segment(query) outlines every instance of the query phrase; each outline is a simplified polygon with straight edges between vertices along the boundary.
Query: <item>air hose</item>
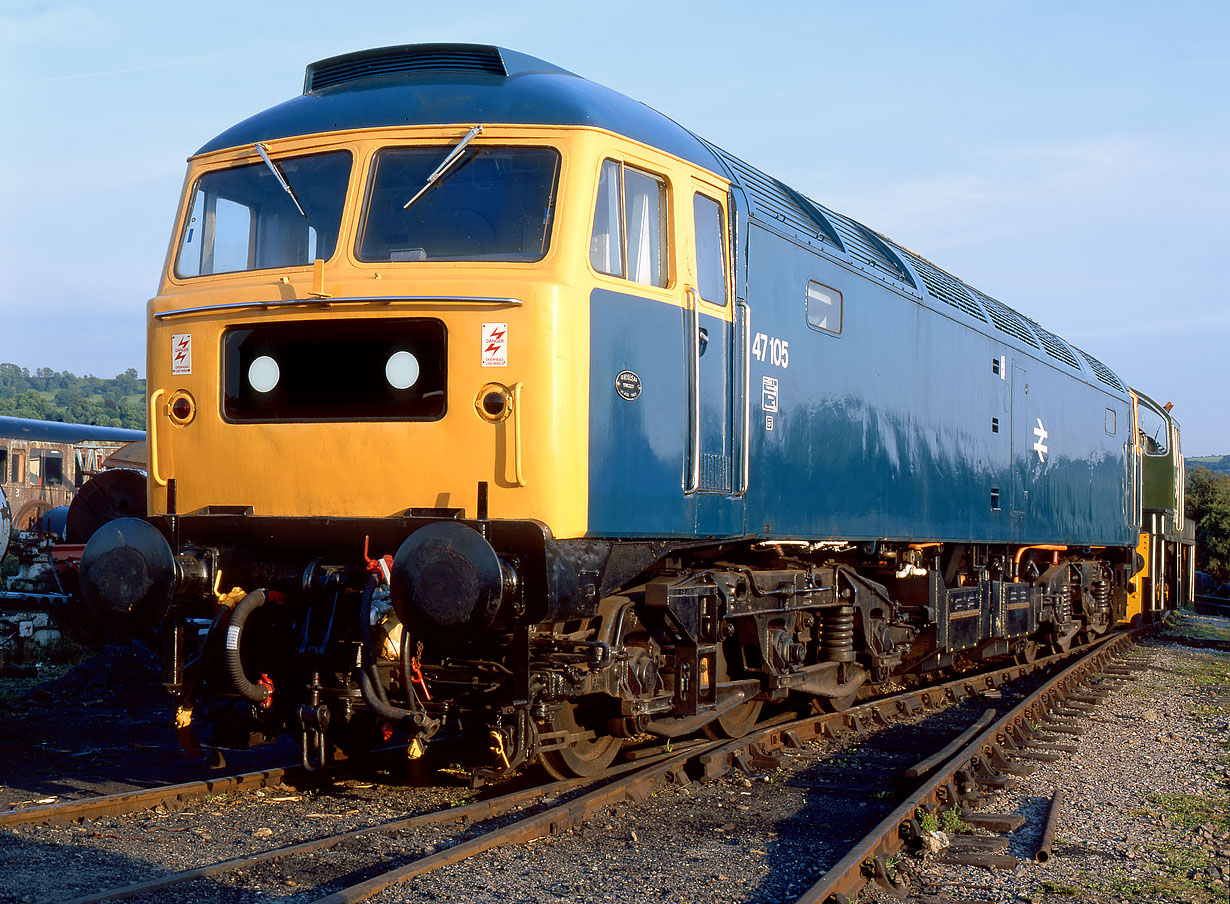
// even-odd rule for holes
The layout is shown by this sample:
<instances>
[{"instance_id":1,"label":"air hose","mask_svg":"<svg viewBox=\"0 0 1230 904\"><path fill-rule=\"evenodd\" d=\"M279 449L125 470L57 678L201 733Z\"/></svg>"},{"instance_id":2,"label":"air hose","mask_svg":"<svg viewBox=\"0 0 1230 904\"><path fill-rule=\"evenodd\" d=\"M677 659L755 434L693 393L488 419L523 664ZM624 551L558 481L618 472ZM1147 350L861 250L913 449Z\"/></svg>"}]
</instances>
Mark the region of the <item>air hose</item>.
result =
<instances>
[{"instance_id":1,"label":"air hose","mask_svg":"<svg viewBox=\"0 0 1230 904\"><path fill-rule=\"evenodd\" d=\"M369 708L382 718L392 723L411 722L418 727L426 727L431 721L421 709L405 709L392 705L388 700L377 674L370 630L372 600L379 581L378 576L372 575L365 586L360 607L361 662L358 671L360 690L364 701ZM411 672L408 637L408 633L403 629L401 649L401 662L408 701L412 704L418 704L417 696L410 681Z\"/></svg>"},{"instance_id":2,"label":"air hose","mask_svg":"<svg viewBox=\"0 0 1230 904\"><path fill-rule=\"evenodd\" d=\"M237 604L231 615L227 632L224 652L226 668L233 687L244 699L256 704L265 704L272 692L270 687L249 681L244 672L240 654L242 634L246 621L250 614L266 602L265 590L258 589L250 592Z\"/></svg>"}]
</instances>

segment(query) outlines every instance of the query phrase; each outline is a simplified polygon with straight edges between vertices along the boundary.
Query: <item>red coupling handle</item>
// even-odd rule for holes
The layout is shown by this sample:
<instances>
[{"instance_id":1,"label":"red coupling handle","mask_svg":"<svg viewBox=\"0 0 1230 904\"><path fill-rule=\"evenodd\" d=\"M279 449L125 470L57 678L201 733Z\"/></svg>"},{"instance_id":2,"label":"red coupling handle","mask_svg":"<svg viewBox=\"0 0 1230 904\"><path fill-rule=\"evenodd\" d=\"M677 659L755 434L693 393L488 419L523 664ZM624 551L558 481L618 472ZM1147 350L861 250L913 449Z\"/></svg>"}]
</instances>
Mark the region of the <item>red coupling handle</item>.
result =
<instances>
[{"instance_id":1,"label":"red coupling handle","mask_svg":"<svg viewBox=\"0 0 1230 904\"><path fill-rule=\"evenodd\" d=\"M421 671L420 663L417 657L411 658L411 668L414 674L412 681L421 687L426 701L431 702L431 697L424 678Z\"/></svg>"},{"instance_id":2,"label":"red coupling handle","mask_svg":"<svg viewBox=\"0 0 1230 904\"><path fill-rule=\"evenodd\" d=\"M263 701L257 704L260 708L267 710L271 708L274 694L274 685L272 679L266 674L262 673L261 678L255 683L259 686L264 686L268 692Z\"/></svg>"},{"instance_id":3,"label":"red coupling handle","mask_svg":"<svg viewBox=\"0 0 1230 904\"><path fill-rule=\"evenodd\" d=\"M366 570L370 573L377 575L385 585L391 583L391 569L393 562L393 555L386 555L377 559L369 558L369 536L365 536L363 555L366 565Z\"/></svg>"}]
</instances>

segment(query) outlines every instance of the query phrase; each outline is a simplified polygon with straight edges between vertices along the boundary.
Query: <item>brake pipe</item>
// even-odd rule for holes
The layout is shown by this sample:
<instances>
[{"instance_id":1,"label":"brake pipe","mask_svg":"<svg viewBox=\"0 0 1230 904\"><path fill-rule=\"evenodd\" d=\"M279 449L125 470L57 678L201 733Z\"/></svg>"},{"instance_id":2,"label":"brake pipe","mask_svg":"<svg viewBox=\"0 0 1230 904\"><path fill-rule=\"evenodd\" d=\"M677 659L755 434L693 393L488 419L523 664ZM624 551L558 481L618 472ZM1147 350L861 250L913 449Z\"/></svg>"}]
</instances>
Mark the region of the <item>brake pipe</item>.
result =
<instances>
[{"instance_id":1,"label":"brake pipe","mask_svg":"<svg viewBox=\"0 0 1230 904\"><path fill-rule=\"evenodd\" d=\"M245 699L266 709L270 708L273 693L272 682L266 675L262 675L258 683L250 682L244 672L240 654L240 648L243 629L250 614L265 603L267 599L264 589L250 591L236 606L231 615L227 630L224 654L227 671L234 689Z\"/></svg>"}]
</instances>

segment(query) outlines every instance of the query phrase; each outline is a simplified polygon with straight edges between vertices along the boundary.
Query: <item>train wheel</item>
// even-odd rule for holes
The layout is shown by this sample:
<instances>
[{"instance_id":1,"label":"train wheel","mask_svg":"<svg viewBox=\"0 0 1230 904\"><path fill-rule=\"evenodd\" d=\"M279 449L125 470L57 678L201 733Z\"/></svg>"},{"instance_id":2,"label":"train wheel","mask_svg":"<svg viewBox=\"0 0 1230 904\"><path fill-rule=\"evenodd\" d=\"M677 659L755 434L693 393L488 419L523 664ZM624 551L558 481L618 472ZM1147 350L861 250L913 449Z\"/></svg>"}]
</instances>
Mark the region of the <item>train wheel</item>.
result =
<instances>
[{"instance_id":1,"label":"train wheel","mask_svg":"<svg viewBox=\"0 0 1230 904\"><path fill-rule=\"evenodd\" d=\"M741 704L721 714L717 718L703 726L702 731L709 738L715 740L732 739L742 737L752 730L759 718L763 707L763 700L753 700Z\"/></svg>"},{"instance_id":2,"label":"train wheel","mask_svg":"<svg viewBox=\"0 0 1230 904\"><path fill-rule=\"evenodd\" d=\"M1037 642L1031 640L1027 640L1024 645L1015 655L1016 660L1018 664L1031 664L1036 660L1038 653L1038 646Z\"/></svg>"},{"instance_id":3,"label":"train wheel","mask_svg":"<svg viewBox=\"0 0 1230 904\"><path fill-rule=\"evenodd\" d=\"M760 716L763 706L763 700L752 699L726 711L701 728L702 732L706 737L715 740L732 739L742 737L752 730ZM719 683L729 681L731 676L726 657L730 654L728 649L719 652L716 678Z\"/></svg>"},{"instance_id":4,"label":"train wheel","mask_svg":"<svg viewBox=\"0 0 1230 904\"><path fill-rule=\"evenodd\" d=\"M839 713L847 711L854 703L858 696L858 690L843 696L839 697L823 696L818 697L814 700L812 708L815 713Z\"/></svg>"},{"instance_id":5,"label":"train wheel","mask_svg":"<svg viewBox=\"0 0 1230 904\"><path fill-rule=\"evenodd\" d=\"M545 771L552 777L559 780L594 777L605 771L618 754L622 742L620 738L600 734L594 737L574 742L565 747L542 752L539 757ZM559 731L580 732L587 730L582 719L578 718L577 703L566 703L554 719L554 729Z\"/></svg>"}]
</instances>

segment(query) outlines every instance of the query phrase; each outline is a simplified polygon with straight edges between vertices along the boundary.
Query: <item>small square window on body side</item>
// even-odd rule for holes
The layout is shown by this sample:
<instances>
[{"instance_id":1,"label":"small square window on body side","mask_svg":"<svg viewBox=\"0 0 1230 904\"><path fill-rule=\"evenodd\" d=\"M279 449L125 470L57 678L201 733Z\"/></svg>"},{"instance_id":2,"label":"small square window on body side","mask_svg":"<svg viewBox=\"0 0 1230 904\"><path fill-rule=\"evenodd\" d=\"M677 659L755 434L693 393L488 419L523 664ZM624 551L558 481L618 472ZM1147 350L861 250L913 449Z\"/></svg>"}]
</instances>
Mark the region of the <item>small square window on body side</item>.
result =
<instances>
[{"instance_id":1,"label":"small square window on body side","mask_svg":"<svg viewBox=\"0 0 1230 904\"><path fill-rule=\"evenodd\" d=\"M810 280L807 285L806 298L806 313L808 325L816 329L837 335L841 334L843 325L843 304L841 292Z\"/></svg>"}]
</instances>

